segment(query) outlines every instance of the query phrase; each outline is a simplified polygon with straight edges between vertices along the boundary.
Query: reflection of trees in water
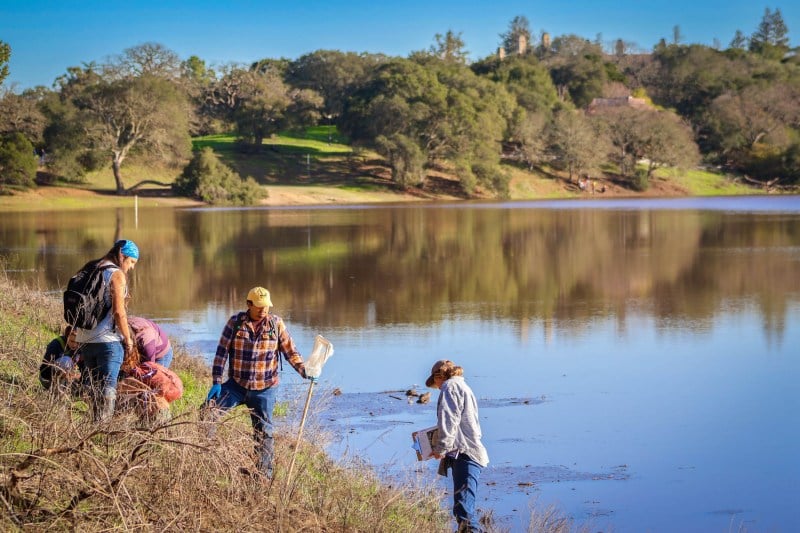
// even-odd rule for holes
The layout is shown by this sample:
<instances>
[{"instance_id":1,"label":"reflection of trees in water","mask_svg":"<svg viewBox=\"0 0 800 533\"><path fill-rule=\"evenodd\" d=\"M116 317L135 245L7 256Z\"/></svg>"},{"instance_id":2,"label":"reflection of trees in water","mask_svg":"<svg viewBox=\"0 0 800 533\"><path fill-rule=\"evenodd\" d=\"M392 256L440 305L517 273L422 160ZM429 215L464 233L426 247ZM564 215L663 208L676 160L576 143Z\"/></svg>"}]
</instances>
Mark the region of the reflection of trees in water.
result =
<instances>
[{"instance_id":1,"label":"reflection of trees in water","mask_svg":"<svg viewBox=\"0 0 800 533\"><path fill-rule=\"evenodd\" d=\"M756 223L748 216L743 223L728 227L729 215L674 211L596 211L493 209L386 208L361 211L247 212L213 218L199 213L196 221L180 227L207 234L194 237L211 263L194 267L215 300L237 279L240 291L260 282L273 289L277 306L308 322L330 325L439 321L457 306L483 318L549 319L566 320L613 315L623 320L632 301L674 324L676 316L696 320L712 317L724 300L768 294L773 284L783 287L795 278L787 275L764 280L757 272L778 269L799 270L780 250L763 261L762 239L768 236L773 245L794 243L798 221L790 224ZM744 249L746 253L720 254L730 244ZM232 307L241 305L233 298Z\"/></svg>"},{"instance_id":2,"label":"reflection of trees in water","mask_svg":"<svg viewBox=\"0 0 800 533\"><path fill-rule=\"evenodd\" d=\"M779 335L784 325L788 294L797 295L800 266L790 251L800 243L800 218L774 215L731 215L717 212L574 210L412 207L379 209L266 210L153 210L140 213L138 229L133 226L133 211L12 216L0 222L0 238L8 249L18 250L17 268L39 269L40 285L57 288L88 259L103 254L117 236L135 239L142 250L142 259L133 276L134 310L158 315L181 309L201 309L211 301L233 310L243 307L241 300L253 284L270 287L279 312L318 326L432 322L464 311L482 319L511 318L523 325L539 322L558 325L585 324L590 317L615 317L622 326L633 305L651 312L662 327L673 327L677 320L700 323L735 305L759 305L767 329Z\"/></svg>"}]
</instances>

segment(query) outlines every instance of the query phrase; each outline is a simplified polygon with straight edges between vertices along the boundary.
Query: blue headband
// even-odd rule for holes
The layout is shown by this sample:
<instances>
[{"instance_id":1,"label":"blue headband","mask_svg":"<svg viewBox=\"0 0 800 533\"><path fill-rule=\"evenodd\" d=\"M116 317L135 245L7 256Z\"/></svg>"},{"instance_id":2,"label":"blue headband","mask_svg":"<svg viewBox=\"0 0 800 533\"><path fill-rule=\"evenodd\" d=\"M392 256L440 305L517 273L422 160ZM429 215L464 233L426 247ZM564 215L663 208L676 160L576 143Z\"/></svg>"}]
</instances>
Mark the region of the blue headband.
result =
<instances>
[{"instance_id":1,"label":"blue headband","mask_svg":"<svg viewBox=\"0 0 800 533\"><path fill-rule=\"evenodd\" d=\"M137 246L133 241L129 240L120 240L115 243L115 245L122 244L120 251L124 256L139 260L139 250Z\"/></svg>"}]
</instances>

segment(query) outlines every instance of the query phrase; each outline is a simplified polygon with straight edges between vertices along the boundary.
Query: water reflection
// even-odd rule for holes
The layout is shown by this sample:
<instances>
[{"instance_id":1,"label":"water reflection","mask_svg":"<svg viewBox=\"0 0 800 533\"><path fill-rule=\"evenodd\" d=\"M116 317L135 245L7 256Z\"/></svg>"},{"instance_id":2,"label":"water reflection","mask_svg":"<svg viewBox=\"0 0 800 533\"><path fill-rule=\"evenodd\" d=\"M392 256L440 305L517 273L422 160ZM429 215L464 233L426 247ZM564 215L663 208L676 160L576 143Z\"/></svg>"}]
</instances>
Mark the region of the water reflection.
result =
<instances>
[{"instance_id":1,"label":"water reflection","mask_svg":"<svg viewBox=\"0 0 800 533\"><path fill-rule=\"evenodd\" d=\"M463 365L481 406L481 422L492 462L485 474L484 509L491 508L515 531L521 529L530 496L563 506L568 514L617 531L720 531L746 524L747 530L798 530L796 473L800 468L793 444L800 436L795 414L800 407L795 380L800 368L800 201L793 197L738 199L522 203L313 209L141 210L137 225L132 208L94 212L14 213L0 217L0 252L15 277L57 292L88 258L101 256L118 236L136 240L143 254L132 277L133 312L168 323L169 331L210 357L225 319L241 307L247 290L256 284L270 287L277 312L285 318L301 350L310 348L314 333L324 333L337 347L320 385L344 390L325 411L315 404L314 422L334 421L342 438L331 450L351 450L377 464L432 473L428 465L417 465L408 445L410 430L433 423L435 405L398 404L380 391L420 386L434 360L447 355ZM282 393L290 396L297 382L289 375Z\"/></svg>"},{"instance_id":2,"label":"water reflection","mask_svg":"<svg viewBox=\"0 0 800 533\"><path fill-rule=\"evenodd\" d=\"M165 316L182 309L238 305L242 294L253 285L267 285L278 297L277 307L319 329L397 324L429 324L455 314L487 319L506 318L519 321L522 336L529 321L543 320L558 327L579 327L594 317L614 316L622 324L631 307L646 307L663 327L698 327L721 311L754 302L760 309L765 329L778 338L785 325L787 299L796 297L800 275L800 218L782 213L734 214L717 211L675 210L545 209L500 205L475 208L398 207L377 209L245 210L149 210L141 212L139 226L134 228L132 209L101 212L27 213L4 214L0 227L0 251L16 274L56 291L87 258L100 256L118 236L137 240L143 255L132 281L136 311Z\"/></svg>"}]
</instances>

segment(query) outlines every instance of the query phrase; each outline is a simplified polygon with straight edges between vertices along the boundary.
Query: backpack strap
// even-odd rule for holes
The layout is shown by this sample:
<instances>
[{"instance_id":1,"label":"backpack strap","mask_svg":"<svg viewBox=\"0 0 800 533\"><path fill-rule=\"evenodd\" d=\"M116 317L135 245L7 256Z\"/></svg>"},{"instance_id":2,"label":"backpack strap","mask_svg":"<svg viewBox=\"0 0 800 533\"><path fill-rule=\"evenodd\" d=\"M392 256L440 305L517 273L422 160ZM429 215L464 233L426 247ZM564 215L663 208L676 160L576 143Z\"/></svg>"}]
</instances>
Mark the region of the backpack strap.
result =
<instances>
[{"instance_id":1,"label":"backpack strap","mask_svg":"<svg viewBox=\"0 0 800 533\"><path fill-rule=\"evenodd\" d=\"M232 365L233 353L235 338L237 333L241 328L244 323L246 316L246 312L239 312L234 323L233 329L231 334L230 341L227 352L228 360L229 358L228 369L229 377L232 376L233 369Z\"/></svg>"},{"instance_id":2,"label":"backpack strap","mask_svg":"<svg viewBox=\"0 0 800 533\"><path fill-rule=\"evenodd\" d=\"M231 341L228 348L228 353L231 357L233 353L233 342L236 335L243 325L246 318L246 312L240 312L237 316L233 329L231 336Z\"/></svg>"},{"instance_id":3,"label":"backpack strap","mask_svg":"<svg viewBox=\"0 0 800 533\"><path fill-rule=\"evenodd\" d=\"M283 358L281 357L280 340L280 336L277 330L275 322L272 315L268 315L268 333L274 333L277 339L277 351L276 356L278 360L279 364L279 371L283 371Z\"/></svg>"}]
</instances>

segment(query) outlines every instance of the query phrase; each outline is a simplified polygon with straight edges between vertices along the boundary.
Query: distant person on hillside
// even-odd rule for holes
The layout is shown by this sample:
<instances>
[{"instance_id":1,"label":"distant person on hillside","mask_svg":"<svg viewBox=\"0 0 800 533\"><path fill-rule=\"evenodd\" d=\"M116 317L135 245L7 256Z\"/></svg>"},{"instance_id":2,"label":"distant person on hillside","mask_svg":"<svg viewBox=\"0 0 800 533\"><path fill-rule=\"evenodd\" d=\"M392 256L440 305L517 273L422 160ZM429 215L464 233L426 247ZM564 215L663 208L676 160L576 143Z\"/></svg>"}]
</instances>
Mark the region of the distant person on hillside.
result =
<instances>
[{"instance_id":1,"label":"distant person on hillside","mask_svg":"<svg viewBox=\"0 0 800 533\"><path fill-rule=\"evenodd\" d=\"M148 361L157 363L165 367L169 368L173 357L173 350L168 336L164 330L154 322L145 318L136 316L128 316L128 323L134 337L140 358L139 363Z\"/></svg>"},{"instance_id":2,"label":"distant person on hillside","mask_svg":"<svg viewBox=\"0 0 800 533\"><path fill-rule=\"evenodd\" d=\"M302 378L316 380L306 376L304 363L282 319L268 312L272 304L269 291L261 286L249 290L246 301L247 310L230 317L222 332L212 367L212 386L207 397L207 403L217 409L225 411L243 404L249 407L258 457L258 470L270 480L272 476L274 448L272 415L276 398L276 390L279 383L278 364L281 354ZM227 361L228 367L228 379L224 381L223 374Z\"/></svg>"},{"instance_id":3,"label":"distant person on hillside","mask_svg":"<svg viewBox=\"0 0 800 533\"><path fill-rule=\"evenodd\" d=\"M438 474L446 476L448 469L452 468L453 486L453 514L458 524L458 532L482 532L475 507L477 498L478 480L483 468L487 466L489 460L487 452L481 441L482 434L479 422L477 401L473 392L463 379L463 368L448 360L439 360L432 367L431 374L426 381L426 387L440 389L437 407L437 422L438 430L432 444L433 456L441 461Z\"/></svg>"}]
</instances>

